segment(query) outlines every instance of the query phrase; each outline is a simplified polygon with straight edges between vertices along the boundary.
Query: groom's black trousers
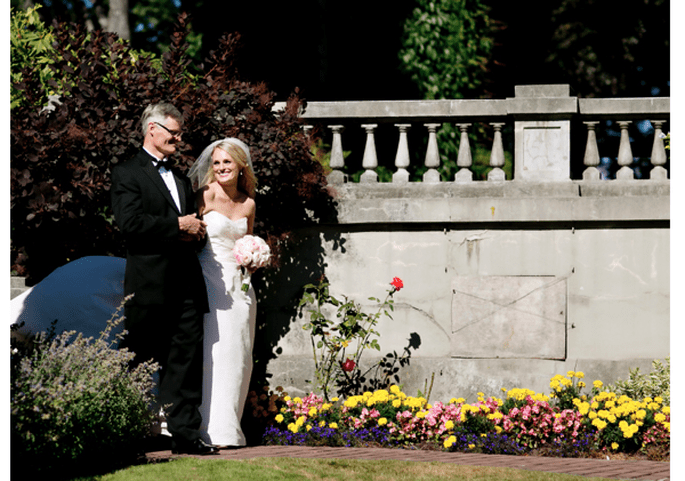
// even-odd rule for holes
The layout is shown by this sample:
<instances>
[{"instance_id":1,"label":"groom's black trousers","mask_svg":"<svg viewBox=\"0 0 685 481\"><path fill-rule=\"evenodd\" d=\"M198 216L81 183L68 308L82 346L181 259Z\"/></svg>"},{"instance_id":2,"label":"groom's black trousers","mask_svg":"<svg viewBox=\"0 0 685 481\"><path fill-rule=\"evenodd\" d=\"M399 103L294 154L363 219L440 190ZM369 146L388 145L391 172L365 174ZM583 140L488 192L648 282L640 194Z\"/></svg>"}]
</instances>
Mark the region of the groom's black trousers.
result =
<instances>
[{"instance_id":1,"label":"groom's black trousers","mask_svg":"<svg viewBox=\"0 0 685 481\"><path fill-rule=\"evenodd\" d=\"M161 365L160 375L159 400L164 407L167 419L167 428L177 442L192 441L200 437L198 430L201 422L199 407L202 401L203 325L204 314L198 311L192 299L168 306L156 305L133 305L125 307L124 327L128 332L120 345L137 354L131 366L152 359Z\"/></svg>"}]
</instances>

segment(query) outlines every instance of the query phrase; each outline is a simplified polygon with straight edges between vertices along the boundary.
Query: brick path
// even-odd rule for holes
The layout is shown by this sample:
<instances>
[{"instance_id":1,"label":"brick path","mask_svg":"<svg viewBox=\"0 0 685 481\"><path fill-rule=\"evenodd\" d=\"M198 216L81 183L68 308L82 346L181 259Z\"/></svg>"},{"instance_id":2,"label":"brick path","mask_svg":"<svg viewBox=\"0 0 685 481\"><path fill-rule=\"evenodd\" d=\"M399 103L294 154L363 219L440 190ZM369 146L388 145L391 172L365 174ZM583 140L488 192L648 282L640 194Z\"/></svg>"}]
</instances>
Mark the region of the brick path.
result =
<instances>
[{"instance_id":1,"label":"brick path","mask_svg":"<svg viewBox=\"0 0 685 481\"><path fill-rule=\"evenodd\" d=\"M571 474L589 477L599 477L623 480L670 481L670 463L639 460L632 461L620 460L563 458L524 456L494 455L463 453L450 453L435 451L374 448L310 447L292 446L255 446L231 450L223 450L217 455L201 457L208 459L246 459L260 457L325 458L375 460L396 460L420 462L442 462L467 465L513 468L527 470ZM168 459L179 456L172 455L170 451L154 451L146 453L148 459L152 461Z\"/></svg>"}]
</instances>

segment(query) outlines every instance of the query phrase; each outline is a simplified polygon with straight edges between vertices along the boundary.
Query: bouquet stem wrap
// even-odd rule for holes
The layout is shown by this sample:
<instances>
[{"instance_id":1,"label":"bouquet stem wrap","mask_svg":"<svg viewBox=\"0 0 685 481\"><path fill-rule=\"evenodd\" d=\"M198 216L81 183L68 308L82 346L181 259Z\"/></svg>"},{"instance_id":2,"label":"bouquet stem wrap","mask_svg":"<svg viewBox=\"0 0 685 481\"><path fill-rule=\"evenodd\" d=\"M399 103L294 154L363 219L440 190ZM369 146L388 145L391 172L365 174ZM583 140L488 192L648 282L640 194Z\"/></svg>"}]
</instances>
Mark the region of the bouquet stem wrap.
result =
<instances>
[{"instance_id":1,"label":"bouquet stem wrap","mask_svg":"<svg viewBox=\"0 0 685 481\"><path fill-rule=\"evenodd\" d=\"M271 259L271 253L268 245L261 237L250 235L246 235L236 241L233 249L233 253L239 266L241 266L241 279L242 283L241 290L246 293L249 289L252 272L269 264Z\"/></svg>"}]
</instances>

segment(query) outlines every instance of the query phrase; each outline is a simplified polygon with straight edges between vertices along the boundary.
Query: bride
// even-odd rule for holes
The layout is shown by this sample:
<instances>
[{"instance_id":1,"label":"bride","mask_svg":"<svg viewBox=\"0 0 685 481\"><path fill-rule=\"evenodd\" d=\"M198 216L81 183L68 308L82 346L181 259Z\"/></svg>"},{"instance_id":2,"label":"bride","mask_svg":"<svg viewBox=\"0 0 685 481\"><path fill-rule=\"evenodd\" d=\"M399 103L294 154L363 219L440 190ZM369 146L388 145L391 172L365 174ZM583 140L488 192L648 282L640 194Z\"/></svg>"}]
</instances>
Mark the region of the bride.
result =
<instances>
[{"instance_id":1,"label":"bride","mask_svg":"<svg viewBox=\"0 0 685 481\"><path fill-rule=\"evenodd\" d=\"M203 422L201 429L206 442L222 447L243 447L247 443L240 424L248 391L252 367L252 350L255 332L256 312L256 300L252 286L246 293L241 290L240 268L232 253L235 242L243 236L252 233L255 216L255 192L256 182L247 145L235 138L228 138L211 143L202 153L188 173L198 196L199 213L207 225L207 244L199 255L208 292L210 311L204 318L204 350L203 401L200 410Z\"/></svg>"}]
</instances>

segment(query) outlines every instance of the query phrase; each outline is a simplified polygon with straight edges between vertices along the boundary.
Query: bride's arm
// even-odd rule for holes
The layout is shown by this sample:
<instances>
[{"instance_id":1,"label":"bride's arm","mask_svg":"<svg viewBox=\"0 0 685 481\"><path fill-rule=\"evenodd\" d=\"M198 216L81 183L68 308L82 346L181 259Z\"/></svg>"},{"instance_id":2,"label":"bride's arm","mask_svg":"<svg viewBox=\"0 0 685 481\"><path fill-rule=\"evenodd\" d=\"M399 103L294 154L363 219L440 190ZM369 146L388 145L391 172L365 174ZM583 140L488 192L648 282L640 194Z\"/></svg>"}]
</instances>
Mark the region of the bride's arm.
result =
<instances>
[{"instance_id":1,"label":"bride's arm","mask_svg":"<svg viewBox=\"0 0 685 481\"><path fill-rule=\"evenodd\" d=\"M247 217L248 221L247 232L248 235L252 235L253 233L254 222L255 220L256 205L253 199L249 199L249 209Z\"/></svg>"}]
</instances>

